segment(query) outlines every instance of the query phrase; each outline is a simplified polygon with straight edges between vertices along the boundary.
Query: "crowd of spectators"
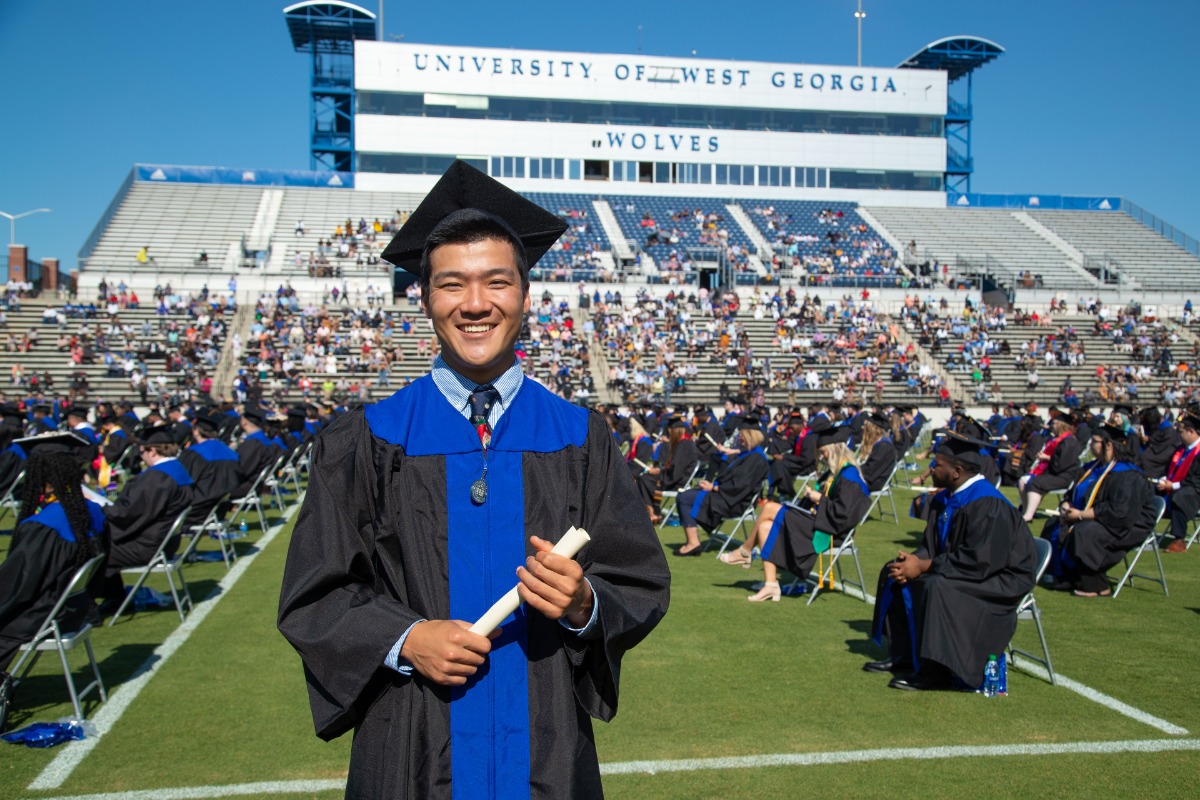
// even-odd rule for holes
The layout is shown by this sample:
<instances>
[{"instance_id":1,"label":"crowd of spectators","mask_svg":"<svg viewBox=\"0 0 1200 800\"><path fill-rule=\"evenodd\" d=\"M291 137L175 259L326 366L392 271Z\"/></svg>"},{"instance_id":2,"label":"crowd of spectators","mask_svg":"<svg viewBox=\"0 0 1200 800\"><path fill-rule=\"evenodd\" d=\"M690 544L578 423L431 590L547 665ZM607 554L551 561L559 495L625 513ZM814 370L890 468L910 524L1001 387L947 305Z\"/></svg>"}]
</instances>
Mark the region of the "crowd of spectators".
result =
<instances>
[{"instance_id":1,"label":"crowd of spectators","mask_svg":"<svg viewBox=\"0 0 1200 800\"><path fill-rule=\"evenodd\" d=\"M751 213L763 220L761 226L775 249L771 262L772 274L804 279L807 284L829 282L836 276L854 275L869 278L889 279L893 283L898 282L903 273L901 259L871 228L861 221L855 222L846 218L843 211L825 208L812 213L819 233L813 232L813 226L800 224L793 216L770 206L756 206Z\"/></svg>"}]
</instances>

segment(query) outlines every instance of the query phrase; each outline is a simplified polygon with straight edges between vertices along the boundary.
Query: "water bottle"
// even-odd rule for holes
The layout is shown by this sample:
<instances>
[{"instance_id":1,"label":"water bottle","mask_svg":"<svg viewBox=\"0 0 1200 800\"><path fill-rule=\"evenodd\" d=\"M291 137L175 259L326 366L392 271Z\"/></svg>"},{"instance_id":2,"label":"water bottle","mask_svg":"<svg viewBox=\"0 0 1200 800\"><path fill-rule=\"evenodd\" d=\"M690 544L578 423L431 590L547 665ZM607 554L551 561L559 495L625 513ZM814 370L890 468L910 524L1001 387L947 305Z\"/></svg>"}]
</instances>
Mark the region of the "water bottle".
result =
<instances>
[{"instance_id":1,"label":"water bottle","mask_svg":"<svg viewBox=\"0 0 1200 800\"><path fill-rule=\"evenodd\" d=\"M240 538L246 537L247 533L247 525L244 517L242 517L239 525L239 529Z\"/></svg>"},{"instance_id":2,"label":"water bottle","mask_svg":"<svg viewBox=\"0 0 1200 800\"><path fill-rule=\"evenodd\" d=\"M983 693L985 697L995 697L999 692L999 666L996 655L990 655L985 670L983 688Z\"/></svg>"}]
</instances>

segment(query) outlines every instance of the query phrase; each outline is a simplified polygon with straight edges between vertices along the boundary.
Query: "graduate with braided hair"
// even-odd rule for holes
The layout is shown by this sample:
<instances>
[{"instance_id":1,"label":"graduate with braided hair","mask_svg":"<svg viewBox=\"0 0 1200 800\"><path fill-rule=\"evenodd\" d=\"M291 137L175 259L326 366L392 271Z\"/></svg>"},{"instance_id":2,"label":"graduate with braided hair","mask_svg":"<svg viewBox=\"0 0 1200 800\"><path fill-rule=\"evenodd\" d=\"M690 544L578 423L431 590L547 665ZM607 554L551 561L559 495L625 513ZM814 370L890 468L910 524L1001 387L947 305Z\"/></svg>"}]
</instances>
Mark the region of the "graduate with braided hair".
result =
<instances>
[{"instance_id":1,"label":"graduate with braided hair","mask_svg":"<svg viewBox=\"0 0 1200 800\"><path fill-rule=\"evenodd\" d=\"M28 455L20 515L6 559L0 568L0 653L0 671L8 666L20 646L35 634L79 567L101 552L106 521L99 505L86 499L82 492L82 471L78 454L93 444L68 431L17 440ZM74 631L81 625L92 604L84 595L64 607L60 621L63 631Z\"/></svg>"}]
</instances>

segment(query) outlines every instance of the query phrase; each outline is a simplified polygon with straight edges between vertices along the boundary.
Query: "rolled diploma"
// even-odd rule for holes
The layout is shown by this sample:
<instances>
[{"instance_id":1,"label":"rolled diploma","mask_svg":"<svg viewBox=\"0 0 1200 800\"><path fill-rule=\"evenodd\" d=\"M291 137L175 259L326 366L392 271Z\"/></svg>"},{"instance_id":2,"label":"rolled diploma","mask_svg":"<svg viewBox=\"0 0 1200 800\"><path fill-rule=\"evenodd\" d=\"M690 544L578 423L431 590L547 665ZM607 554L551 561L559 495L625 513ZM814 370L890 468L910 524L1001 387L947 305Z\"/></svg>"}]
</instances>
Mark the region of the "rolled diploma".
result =
<instances>
[{"instance_id":1,"label":"rolled diploma","mask_svg":"<svg viewBox=\"0 0 1200 800\"><path fill-rule=\"evenodd\" d=\"M486 636L499 626L504 619L518 608L521 602L516 586L497 601L483 616L470 627L471 632ZM554 546L550 552L570 558L574 558L581 548L590 541L590 537L584 530L571 527Z\"/></svg>"}]
</instances>

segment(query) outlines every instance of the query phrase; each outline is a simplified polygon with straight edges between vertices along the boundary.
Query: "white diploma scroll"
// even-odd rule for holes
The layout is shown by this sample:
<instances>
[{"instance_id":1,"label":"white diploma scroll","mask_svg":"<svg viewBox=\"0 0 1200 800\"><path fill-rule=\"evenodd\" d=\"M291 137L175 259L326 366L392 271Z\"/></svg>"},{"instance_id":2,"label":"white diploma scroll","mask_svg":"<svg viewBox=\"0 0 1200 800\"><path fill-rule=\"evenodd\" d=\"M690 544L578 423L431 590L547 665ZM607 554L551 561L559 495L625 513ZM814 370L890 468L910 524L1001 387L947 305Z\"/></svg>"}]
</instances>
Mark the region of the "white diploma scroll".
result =
<instances>
[{"instance_id":1,"label":"white diploma scroll","mask_svg":"<svg viewBox=\"0 0 1200 800\"><path fill-rule=\"evenodd\" d=\"M485 636L489 635L508 616L517 610L521 602L516 586L499 600L477 621L470 628L471 632ZM584 530L571 527L554 546L551 552L573 559L582 547L590 541L590 537Z\"/></svg>"}]
</instances>

